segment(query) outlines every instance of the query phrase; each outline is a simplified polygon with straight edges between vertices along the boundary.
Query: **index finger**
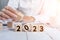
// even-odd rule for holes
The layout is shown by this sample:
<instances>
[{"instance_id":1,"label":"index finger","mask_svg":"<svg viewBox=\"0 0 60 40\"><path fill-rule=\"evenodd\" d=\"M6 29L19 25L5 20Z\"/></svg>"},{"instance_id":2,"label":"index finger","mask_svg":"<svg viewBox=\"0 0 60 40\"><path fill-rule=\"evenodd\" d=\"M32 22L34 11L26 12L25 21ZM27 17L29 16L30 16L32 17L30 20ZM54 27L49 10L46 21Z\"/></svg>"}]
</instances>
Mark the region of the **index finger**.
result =
<instances>
[{"instance_id":1,"label":"index finger","mask_svg":"<svg viewBox=\"0 0 60 40\"><path fill-rule=\"evenodd\" d=\"M17 10L12 8L13 7L7 6L6 5L5 9L8 10L17 15L24 16L23 13Z\"/></svg>"}]
</instances>

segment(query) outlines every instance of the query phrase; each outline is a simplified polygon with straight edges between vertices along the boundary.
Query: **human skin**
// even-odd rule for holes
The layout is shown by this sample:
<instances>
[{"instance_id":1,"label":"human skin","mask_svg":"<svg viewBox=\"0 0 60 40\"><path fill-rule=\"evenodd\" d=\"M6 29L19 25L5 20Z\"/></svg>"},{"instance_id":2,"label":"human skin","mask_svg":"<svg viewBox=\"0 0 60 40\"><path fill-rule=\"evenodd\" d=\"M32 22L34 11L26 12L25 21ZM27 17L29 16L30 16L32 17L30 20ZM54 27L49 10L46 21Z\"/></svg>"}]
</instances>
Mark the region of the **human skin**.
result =
<instances>
[{"instance_id":1,"label":"human skin","mask_svg":"<svg viewBox=\"0 0 60 40\"><path fill-rule=\"evenodd\" d=\"M1 15L0 15L0 20L5 20L11 18L13 21L19 21L17 20L18 15L19 15L20 18L21 18L21 16L24 16L22 19L24 22L31 22L35 20L34 17L31 17L31 16L24 16L24 14L22 14L23 13L8 6L7 6L0 11ZM18 14L18 13L20 13ZM20 14L20 15L19 14Z\"/></svg>"}]
</instances>

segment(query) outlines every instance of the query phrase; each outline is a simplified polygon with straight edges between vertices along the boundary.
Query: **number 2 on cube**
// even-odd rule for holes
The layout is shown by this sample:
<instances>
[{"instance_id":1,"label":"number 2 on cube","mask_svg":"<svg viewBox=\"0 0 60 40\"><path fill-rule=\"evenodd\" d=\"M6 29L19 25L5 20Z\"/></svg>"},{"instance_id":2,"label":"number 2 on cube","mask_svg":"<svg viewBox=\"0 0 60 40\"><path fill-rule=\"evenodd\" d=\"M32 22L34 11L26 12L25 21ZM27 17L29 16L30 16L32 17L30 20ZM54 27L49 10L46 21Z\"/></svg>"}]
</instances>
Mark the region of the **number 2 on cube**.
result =
<instances>
[{"instance_id":1,"label":"number 2 on cube","mask_svg":"<svg viewBox=\"0 0 60 40\"><path fill-rule=\"evenodd\" d=\"M17 27L17 31L21 31L20 28L19 24Z\"/></svg>"}]
</instances>

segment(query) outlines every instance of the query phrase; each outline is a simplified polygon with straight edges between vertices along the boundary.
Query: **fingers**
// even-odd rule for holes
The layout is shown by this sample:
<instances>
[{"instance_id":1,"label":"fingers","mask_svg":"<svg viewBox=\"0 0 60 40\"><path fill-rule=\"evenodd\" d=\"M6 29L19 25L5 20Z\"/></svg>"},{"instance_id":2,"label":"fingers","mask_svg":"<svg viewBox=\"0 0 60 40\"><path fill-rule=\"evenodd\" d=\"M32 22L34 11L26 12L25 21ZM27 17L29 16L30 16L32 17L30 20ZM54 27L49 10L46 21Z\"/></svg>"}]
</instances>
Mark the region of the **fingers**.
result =
<instances>
[{"instance_id":1,"label":"fingers","mask_svg":"<svg viewBox=\"0 0 60 40\"><path fill-rule=\"evenodd\" d=\"M2 14L0 18L3 17L3 19L6 18L4 19L8 19L11 18L14 22L14 20L17 21L21 21L24 15L20 12L8 6L7 6L3 9L2 9L0 13Z\"/></svg>"},{"instance_id":2,"label":"fingers","mask_svg":"<svg viewBox=\"0 0 60 40\"><path fill-rule=\"evenodd\" d=\"M18 11L9 6L7 6L4 8L10 11L15 14L19 13L18 12Z\"/></svg>"},{"instance_id":3,"label":"fingers","mask_svg":"<svg viewBox=\"0 0 60 40\"><path fill-rule=\"evenodd\" d=\"M4 9L2 9L2 13L3 11L4 13L12 18L16 18L17 16L8 10Z\"/></svg>"},{"instance_id":4,"label":"fingers","mask_svg":"<svg viewBox=\"0 0 60 40\"><path fill-rule=\"evenodd\" d=\"M0 20L6 20L6 18L2 16L2 12L0 12ZM4 16L5 16L5 15L4 14Z\"/></svg>"},{"instance_id":5,"label":"fingers","mask_svg":"<svg viewBox=\"0 0 60 40\"><path fill-rule=\"evenodd\" d=\"M22 13L16 10L9 6L6 6L5 9L8 10L17 15L19 15L22 16L20 15L24 16Z\"/></svg>"},{"instance_id":6,"label":"fingers","mask_svg":"<svg viewBox=\"0 0 60 40\"><path fill-rule=\"evenodd\" d=\"M6 6L5 9L13 13L13 14L17 15L17 19L16 20L18 20L18 21L21 20L22 17L24 16L22 13L12 8L10 6ZM14 20L15 20L15 19Z\"/></svg>"},{"instance_id":7,"label":"fingers","mask_svg":"<svg viewBox=\"0 0 60 40\"><path fill-rule=\"evenodd\" d=\"M4 18L1 16L0 15L0 20L6 20L6 18Z\"/></svg>"},{"instance_id":8,"label":"fingers","mask_svg":"<svg viewBox=\"0 0 60 40\"><path fill-rule=\"evenodd\" d=\"M2 17L0 15L0 20L2 20Z\"/></svg>"},{"instance_id":9,"label":"fingers","mask_svg":"<svg viewBox=\"0 0 60 40\"><path fill-rule=\"evenodd\" d=\"M5 17L3 18L9 19L10 17L4 13L2 12L0 12L2 14L0 16Z\"/></svg>"}]
</instances>

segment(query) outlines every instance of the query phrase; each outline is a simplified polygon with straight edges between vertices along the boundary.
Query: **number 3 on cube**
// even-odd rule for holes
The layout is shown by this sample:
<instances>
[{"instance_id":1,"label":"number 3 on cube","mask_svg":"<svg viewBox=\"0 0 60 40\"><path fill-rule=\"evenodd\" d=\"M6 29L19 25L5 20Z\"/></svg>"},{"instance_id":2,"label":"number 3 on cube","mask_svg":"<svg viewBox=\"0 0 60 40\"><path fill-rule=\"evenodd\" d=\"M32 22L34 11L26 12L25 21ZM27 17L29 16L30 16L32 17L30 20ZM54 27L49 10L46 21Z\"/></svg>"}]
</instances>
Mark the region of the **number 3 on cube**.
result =
<instances>
[{"instance_id":1,"label":"number 3 on cube","mask_svg":"<svg viewBox=\"0 0 60 40\"><path fill-rule=\"evenodd\" d=\"M38 28L39 26L39 32L43 32L44 30L43 26L44 28L44 24L39 24Z\"/></svg>"}]
</instances>

